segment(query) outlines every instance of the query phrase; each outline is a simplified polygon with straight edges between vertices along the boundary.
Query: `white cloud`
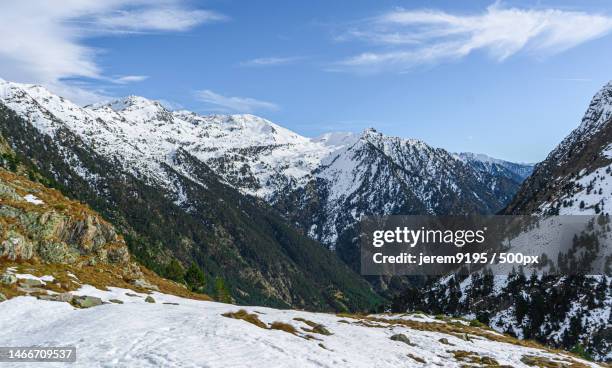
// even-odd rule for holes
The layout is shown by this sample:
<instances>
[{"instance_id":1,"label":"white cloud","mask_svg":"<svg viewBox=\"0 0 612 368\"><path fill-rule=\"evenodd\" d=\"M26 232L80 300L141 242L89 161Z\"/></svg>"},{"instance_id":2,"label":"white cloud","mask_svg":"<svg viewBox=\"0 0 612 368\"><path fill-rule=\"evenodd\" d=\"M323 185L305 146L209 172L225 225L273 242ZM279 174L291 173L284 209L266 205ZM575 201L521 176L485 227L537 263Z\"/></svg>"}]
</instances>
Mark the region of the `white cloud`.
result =
<instances>
[{"instance_id":1,"label":"white cloud","mask_svg":"<svg viewBox=\"0 0 612 368\"><path fill-rule=\"evenodd\" d=\"M265 57L263 58L257 58L243 62L239 65L244 66L251 66L255 67L260 66L269 66L284 65L291 64L304 58L301 57Z\"/></svg>"},{"instance_id":2,"label":"white cloud","mask_svg":"<svg viewBox=\"0 0 612 368\"><path fill-rule=\"evenodd\" d=\"M21 82L41 84L78 102L85 103L98 98L100 93L104 94L100 87L92 88L91 84L75 84L74 78L87 78L100 82L128 83L142 80L145 76L126 76L115 80L104 75L103 69L97 62L96 56L101 51L85 45L84 40L91 37L140 32L155 32L184 31L199 24L222 19L222 16L208 11L190 8L181 0L67 0L60 3L46 0L4 1L0 13L0 78Z\"/></svg>"},{"instance_id":3,"label":"white cloud","mask_svg":"<svg viewBox=\"0 0 612 368\"><path fill-rule=\"evenodd\" d=\"M147 9L138 11L119 11L109 14L104 14L95 19L95 23L103 30L110 30L133 31L138 32L143 30L152 31L183 31L193 27L201 23L226 20L226 17L215 12L203 10L190 10L173 7L164 7Z\"/></svg>"},{"instance_id":4,"label":"white cloud","mask_svg":"<svg viewBox=\"0 0 612 368\"><path fill-rule=\"evenodd\" d=\"M521 51L525 51L540 55L549 55L561 52L593 39L606 35L612 30L612 17L604 15L553 9L528 9L506 8L496 3L487 8L483 13L471 15L456 15L442 11L428 10L409 10L399 9L367 21L362 29L352 29L338 39L366 41L380 47L342 60L338 65L346 67L376 70L387 68L403 69L423 64L430 64L448 60L459 59L479 50L485 51L496 60L500 62Z\"/></svg>"},{"instance_id":5,"label":"white cloud","mask_svg":"<svg viewBox=\"0 0 612 368\"><path fill-rule=\"evenodd\" d=\"M207 104L209 109L217 111L228 112L251 113L260 110L278 110L279 108L276 104L269 102L247 97L224 96L209 90L196 91L196 98L201 101Z\"/></svg>"},{"instance_id":6,"label":"white cloud","mask_svg":"<svg viewBox=\"0 0 612 368\"><path fill-rule=\"evenodd\" d=\"M111 80L113 83L120 84L125 84L144 81L150 77L143 75L127 75L129 76L124 76L116 78Z\"/></svg>"}]
</instances>

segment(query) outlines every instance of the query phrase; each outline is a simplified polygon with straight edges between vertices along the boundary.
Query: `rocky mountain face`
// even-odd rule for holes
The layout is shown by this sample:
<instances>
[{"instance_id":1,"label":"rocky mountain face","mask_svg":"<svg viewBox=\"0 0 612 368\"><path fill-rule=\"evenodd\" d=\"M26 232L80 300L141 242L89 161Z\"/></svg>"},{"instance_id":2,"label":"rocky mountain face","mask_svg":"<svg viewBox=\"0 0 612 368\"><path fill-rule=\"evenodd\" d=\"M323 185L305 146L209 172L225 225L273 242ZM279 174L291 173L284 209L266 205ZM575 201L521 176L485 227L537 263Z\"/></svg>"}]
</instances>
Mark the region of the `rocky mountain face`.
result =
<instances>
[{"instance_id":1,"label":"rocky mountain face","mask_svg":"<svg viewBox=\"0 0 612 368\"><path fill-rule=\"evenodd\" d=\"M342 259L354 268L359 269L357 228L361 217L368 216L402 214L406 215L417 214L443 215L477 213L488 214L498 212L510 200L520 184L516 174L498 164L499 171L491 171L478 161L464 160L442 149L432 147L421 141L386 136L372 129L368 129L349 143L326 157L312 174L312 178L305 186L283 191L273 199L274 206L309 236L336 250Z\"/></svg>"},{"instance_id":2,"label":"rocky mountain face","mask_svg":"<svg viewBox=\"0 0 612 368\"><path fill-rule=\"evenodd\" d=\"M585 276L532 276L517 273L506 277L485 274L466 277L449 277L434 281L422 289L410 289L395 300L394 306L397 310L414 309L432 312L474 316L498 330L511 333L523 338L530 338L554 346L570 349L598 360L612 361L612 279L611 275ZM526 179L515 197L501 213L510 215L534 214L543 217L562 215L594 215L609 222L609 211L608 204L612 196L612 83L608 83L593 98L579 126L554 149L543 162L536 165L532 175Z\"/></svg>"},{"instance_id":3,"label":"rocky mountain face","mask_svg":"<svg viewBox=\"0 0 612 368\"><path fill-rule=\"evenodd\" d=\"M76 298L71 292L81 286L73 279L77 274L101 287L113 286L134 288L140 290L152 289L161 290L153 283L159 281L159 277L154 277L132 260L126 243L113 226L84 204L67 199L59 192L0 167L0 303L7 298L22 295L35 296L43 300L70 302L77 307L87 307L100 300L84 296ZM30 272L60 272L63 276L56 279L50 276L44 280L30 277L19 272L26 269ZM7 147L2 144L2 166L6 164L10 156ZM10 167L15 172L27 169L12 159ZM178 295L186 295L186 291Z\"/></svg>"},{"instance_id":4,"label":"rocky mountain face","mask_svg":"<svg viewBox=\"0 0 612 368\"><path fill-rule=\"evenodd\" d=\"M49 183L71 197L87 203L115 225L124 236L134 256L145 265L163 275L178 281L186 278L186 269L194 264L205 273L207 281L201 290L226 301L319 309L368 309L380 300L367 283L342 263L335 255L299 233L263 200L239 192L212 169L223 164L218 152L228 147L222 142L228 134L238 131L245 137L253 137L258 130L272 134L271 138L282 150L282 140L292 137L278 137L265 126L252 126L240 121L241 117L223 117L195 118L190 114L168 112L157 103L134 97L112 104L81 108L39 87L4 83L0 89L0 131L16 154L6 162L18 161L49 179ZM262 177L274 177L277 172L261 165ZM200 145L206 139L220 146L218 150ZM210 166L197 155L211 155ZM208 126L217 127L217 131L203 129ZM218 124L219 118L228 124ZM234 149L226 155L236 154Z\"/></svg>"},{"instance_id":5,"label":"rocky mountain face","mask_svg":"<svg viewBox=\"0 0 612 368\"><path fill-rule=\"evenodd\" d=\"M85 206L68 200L57 191L47 189L40 184L33 182L0 168L0 221L2 233L0 247L0 257L10 261L33 261L47 263L74 264L78 262L101 263L110 263L127 266L131 260L127 246L111 225Z\"/></svg>"},{"instance_id":6,"label":"rocky mountain face","mask_svg":"<svg viewBox=\"0 0 612 368\"><path fill-rule=\"evenodd\" d=\"M481 172L487 172L495 177L499 176L503 176L519 184L520 184L533 173L534 164L524 163L516 163L498 159L482 154L478 154L467 152L453 154L458 159L470 165Z\"/></svg>"},{"instance_id":7,"label":"rocky mountain face","mask_svg":"<svg viewBox=\"0 0 612 368\"><path fill-rule=\"evenodd\" d=\"M587 214L609 213L606 205L612 194L611 172L612 154L612 81L602 88L593 98L578 128L571 133L552 151L544 161L536 165L533 175L527 179L514 199L504 211L508 214L534 213L547 214Z\"/></svg>"},{"instance_id":8,"label":"rocky mountain face","mask_svg":"<svg viewBox=\"0 0 612 368\"><path fill-rule=\"evenodd\" d=\"M360 218L364 215L493 213L503 208L518 188L520 174L513 172L510 163L483 164L481 160L469 160L432 147L420 141L386 136L370 129L359 135L348 133L330 133L317 138L306 138L268 121L251 115L202 116L186 111L169 111L157 102L134 96L109 103L80 107L39 87L3 82L0 86L0 101L18 115L26 119L35 131L56 141L66 138L83 141L80 148L87 157L97 157L109 163L110 172L125 172L152 187L157 187L177 206L189 212L196 201L178 178L185 178L195 185L205 185L206 178L197 179L192 171L209 171L223 183L243 194L260 198L275 208L304 234L336 250L341 257L351 265L357 251L352 233ZM94 173L79 158L79 154L66 152L75 148L72 143L62 149L61 159L83 181L98 189L105 175Z\"/></svg>"}]
</instances>

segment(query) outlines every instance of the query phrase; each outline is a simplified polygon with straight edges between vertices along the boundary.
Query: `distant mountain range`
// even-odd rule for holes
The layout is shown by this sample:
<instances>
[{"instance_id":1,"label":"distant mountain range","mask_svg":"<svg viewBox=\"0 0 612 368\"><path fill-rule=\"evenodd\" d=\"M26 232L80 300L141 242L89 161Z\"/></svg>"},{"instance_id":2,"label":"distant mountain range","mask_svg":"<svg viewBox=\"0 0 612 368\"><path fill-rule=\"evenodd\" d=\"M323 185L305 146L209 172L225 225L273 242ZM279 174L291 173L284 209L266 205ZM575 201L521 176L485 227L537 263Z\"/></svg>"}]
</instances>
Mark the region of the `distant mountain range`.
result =
<instances>
[{"instance_id":1,"label":"distant mountain range","mask_svg":"<svg viewBox=\"0 0 612 368\"><path fill-rule=\"evenodd\" d=\"M198 165L216 174L220 181L244 194L260 198L280 211L287 220L309 237L339 251L340 256L351 264L357 248L344 240L362 216L382 214L438 214L493 213L503 208L510 200L532 166L512 163L483 156L466 153L455 155L417 140L388 137L369 128L360 134L344 133L329 133L317 138L307 138L266 120L252 115L223 115L203 116L187 111L169 111L158 102L135 96L111 102L81 107L39 86L2 82L0 86L1 103L27 121L31 128L58 144L58 137L68 135L83 142L83 147L105 160L117 171L125 172L157 189L185 212L193 211L194 201L183 183L177 177L188 179L192 185L207 187L205 180L197 177ZM79 156L70 144L61 148L62 161L93 188L99 189L105 174L92 172ZM55 179L61 182L65 179L55 172Z\"/></svg>"}]
</instances>

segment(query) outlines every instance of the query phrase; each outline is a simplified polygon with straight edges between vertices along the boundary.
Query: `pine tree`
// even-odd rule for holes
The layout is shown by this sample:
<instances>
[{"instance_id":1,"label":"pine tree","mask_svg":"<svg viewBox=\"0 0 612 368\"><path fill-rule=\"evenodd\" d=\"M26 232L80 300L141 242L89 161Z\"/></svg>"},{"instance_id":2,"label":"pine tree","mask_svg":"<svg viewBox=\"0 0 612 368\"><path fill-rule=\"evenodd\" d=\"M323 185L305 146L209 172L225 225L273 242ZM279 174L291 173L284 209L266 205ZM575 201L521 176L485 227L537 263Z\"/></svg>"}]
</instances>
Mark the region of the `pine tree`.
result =
<instances>
[{"instance_id":1,"label":"pine tree","mask_svg":"<svg viewBox=\"0 0 612 368\"><path fill-rule=\"evenodd\" d=\"M230 303L232 298L225 284L225 282L222 277L217 277L215 280L215 291L216 299L221 302L226 303Z\"/></svg>"},{"instance_id":2,"label":"pine tree","mask_svg":"<svg viewBox=\"0 0 612 368\"><path fill-rule=\"evenodd\" d=\"M183 282L184 278L185 272L183 267L179 261L175 259L172 259L168 265L166 266L165 275L167 278L177 282Z\"/></svg>"},{"instance_id":3,"label":"pine tree","mask_svg":"<svg viewBox=\"0 0 612 368\"><path fill-rule=\"evenodd\" d=\"M195 291L199 291L203 290L206 284L205 275L203 271L194 263L192 263L186 272L184 277L187 284L191 289Z\"/></svg>"}]
</instances>

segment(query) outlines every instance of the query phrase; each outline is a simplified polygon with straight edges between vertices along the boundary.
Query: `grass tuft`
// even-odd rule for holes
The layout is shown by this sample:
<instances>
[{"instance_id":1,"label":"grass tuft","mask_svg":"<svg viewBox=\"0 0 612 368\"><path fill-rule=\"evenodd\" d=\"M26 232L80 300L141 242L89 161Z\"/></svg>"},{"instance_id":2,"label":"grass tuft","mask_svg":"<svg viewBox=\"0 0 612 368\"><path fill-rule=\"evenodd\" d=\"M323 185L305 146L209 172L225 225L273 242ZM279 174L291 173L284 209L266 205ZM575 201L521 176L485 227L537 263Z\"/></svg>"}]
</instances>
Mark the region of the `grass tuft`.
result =
<instances>
[{"instance_id":1,"label":"grass tuft","mask_svg":"<svg viewBox=\"0 0 612 368\"><path fill-rule=\"evenodd\" d=\"M270 326L270 329L279 330L295 335L296 335L298 331L290 324L278 321L274 321Z\"/></svg>"},{"instance_id":2,"label":"grass tuft","mask_svg":"<svg viewBox=\"0 0 612 368\"><path fill-rule=\"evenodd\" d=\"M302 322L311 327L310 329L304 328L302 328L304 331L328 336L333 334L323 325L312 321L297 317L294 320Z\"/></svg>"},{"instance_id":3,"label":"grass tuft","mask_svg":"<svg viewBox=\"0 0 612 368\"><path fill-rule=\"evenodd\" d=\"M228 312L221 315L228 318L238 319L243 320L264 329L267 329L267 325L259 319L259 317L255 314L249 314L245 309L241 309L236 312Z\"/></svg>"}]
</instances>

